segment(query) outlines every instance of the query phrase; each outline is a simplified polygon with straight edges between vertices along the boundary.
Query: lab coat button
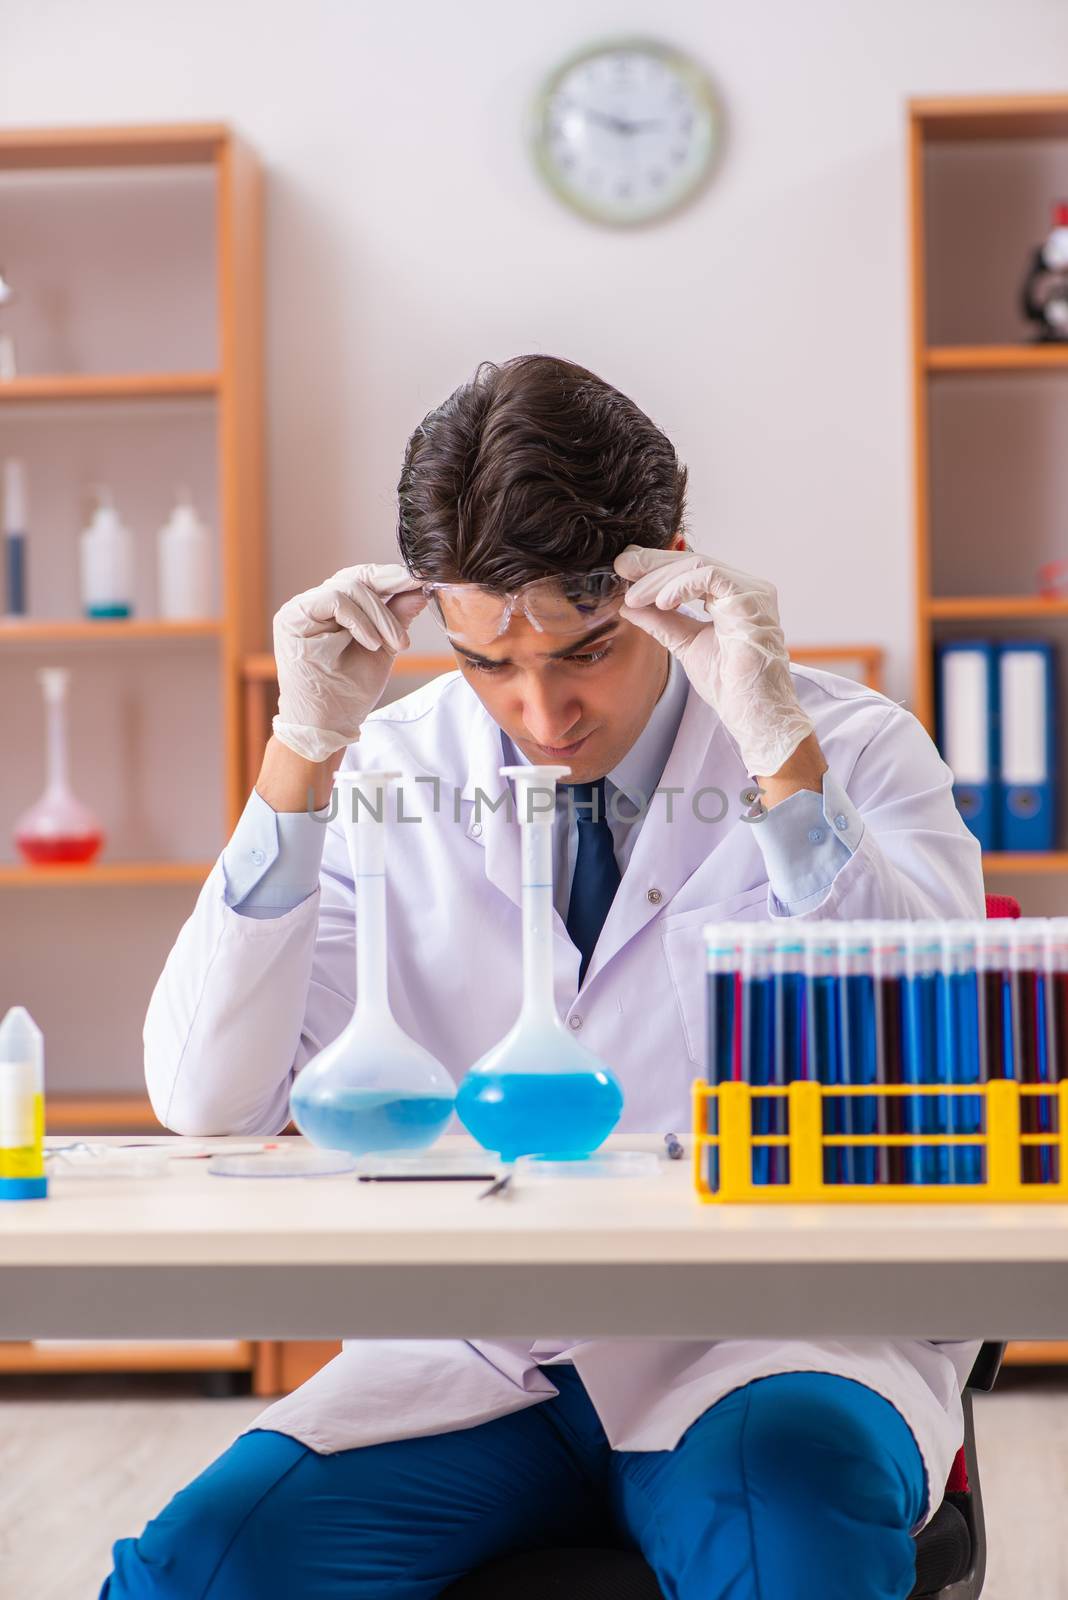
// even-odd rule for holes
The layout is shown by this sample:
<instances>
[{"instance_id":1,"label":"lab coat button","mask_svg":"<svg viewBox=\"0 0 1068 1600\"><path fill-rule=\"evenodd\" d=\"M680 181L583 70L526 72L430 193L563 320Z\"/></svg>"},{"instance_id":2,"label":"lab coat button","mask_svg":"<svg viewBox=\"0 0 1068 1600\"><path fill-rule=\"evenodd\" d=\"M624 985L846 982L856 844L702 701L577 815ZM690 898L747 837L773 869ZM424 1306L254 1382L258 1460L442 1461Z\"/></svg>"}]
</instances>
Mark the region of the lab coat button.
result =
<instances>
[{"instance_id":1,"label":"lab coat button","mask_svg":"<svg viewBox=\"0 0 1068 1600\"><path fill-rule=\"evenodd\" d=\"M482 830L482 825L476 822L471 824L470 833L471 837L477 838L481 836Z\"/></svg>"},{"instance_id":2,"label":"lab coat button","mask_svg":"<svg viewBox=\"0 0 1068 1600\"><path fill-rule=\"evenodd\" d=\"M815 827L808 831L808 838L811 843L816 844L822 843L824 838L824 833L822 829Z\"/></svg>"},{"instance_id":3,"label":"lab coat button","mask_svg":"<svg viewBox=\"0 0 1068 1600\"><path fill-rule=\"evenodd\" d=\"M662 892L659 888L653 887L647 891L647 898L650 903L655 904L659 904L662 900L663 896Z\"/></svg>"},{"instance_id":4,"label":"lab coat button","mask_svg":"<svg viewBox=\"0 0 1068 1600\"><path fill-rule=\"evenodd\" d=\"M577 1014L573 1014L568 1018L569 1026L574 1030L579 1030L582 1026L583 1020L581 1016Z\"/></svg>"},{"instance_id":5,"label":"lab coat button","mask_svg":"<svg viewBox=\"0 0 1068 1600\"><path fill-rule=\"evenodd\" d=\"M848 827L848 819L844 814L840 813L834 819L834 826L840 831L845 831Z\"/></svg>"},{"instance_id":6,"label":"lab coat button","mask_svg":"<svg viewBox=\"0 0 1068 1600\"><path fill-rule=\"evenodd\" d=\"M266 859L266 854L262 849L256 848L251 851L251 859L256 865L260 865L264 863Z\"/></svg>"}]
</instances>

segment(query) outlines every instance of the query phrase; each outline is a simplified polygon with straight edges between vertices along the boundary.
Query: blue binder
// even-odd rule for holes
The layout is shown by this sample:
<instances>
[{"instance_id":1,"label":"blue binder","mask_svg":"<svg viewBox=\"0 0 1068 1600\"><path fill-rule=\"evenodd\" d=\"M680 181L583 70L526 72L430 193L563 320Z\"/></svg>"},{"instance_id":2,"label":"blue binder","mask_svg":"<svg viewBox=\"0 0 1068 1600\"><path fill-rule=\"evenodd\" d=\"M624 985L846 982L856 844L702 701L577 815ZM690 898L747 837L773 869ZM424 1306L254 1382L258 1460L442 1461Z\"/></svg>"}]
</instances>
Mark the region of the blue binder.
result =
<instances>
[{"instance_id":1,"label":"blue binder","mask_svg":"<svg viewBox=\"0 0 1068 1600\"><path fill-rule=\"evenodd\" d=\"M989 641L957 641L940 645L937 654L937 739L942 755L954 774L954 797L961 816L984 850L993 850L999 847L997 792L998 750L998 663L996 646Z\"/></svg>"},{"instance_id":2,"label":"blue binder","mask_svg":"<svg viewBox=\"0 0 1068 1600\"><path fill-rule=\"evenodd\" d=\"M999 665L1000 741L999 827L1001 848L1010 851L1048 851L1054 848L1056 827L1055 676L1055 649L1050 642L1018 641L1001 646Z\"/></svg>"}]
</instances>

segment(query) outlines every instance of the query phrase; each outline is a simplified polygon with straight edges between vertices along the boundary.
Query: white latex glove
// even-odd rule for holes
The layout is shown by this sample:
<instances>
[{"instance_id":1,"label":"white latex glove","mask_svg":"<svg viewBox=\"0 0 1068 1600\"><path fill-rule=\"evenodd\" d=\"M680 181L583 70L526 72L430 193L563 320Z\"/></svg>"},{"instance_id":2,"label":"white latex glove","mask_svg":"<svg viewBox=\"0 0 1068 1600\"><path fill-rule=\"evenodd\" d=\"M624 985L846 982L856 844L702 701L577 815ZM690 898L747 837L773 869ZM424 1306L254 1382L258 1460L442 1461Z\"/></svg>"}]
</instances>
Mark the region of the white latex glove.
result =
<instances>
[{"instance_id":1,"label":"white latex glove","mask_svg":"<svg viewBox=\"0 0 1068 1600\"><path fill-rule=\"evenodd\" d=\"M778 613L776 589L769 583L726 566L696 552L649 548L631 545L613 562L616 572L631 581L620 614L668 648L679 661L698 694L715 709L738 746L748 772L755 777L774 775L814 728L797 701ZM703 602L708 621L677 613L676 607L689 602Z\"/></svg>"},{"instance_id":2,"label":"white latex glove","mask_svg":"<svg viewBox=\"0 0 1068 1600\"><path fill-rule=\"evenodd\" d=\"M280 690L278 712L272 723L275 738L309 761L321 761L358 739L361 723L381 697L398 653L411 643L405 628L427 602L403 564L359 564L342 569L322 584L289 600L275 615L273 624L274 650Z\"/></svg>"}]
</instances>

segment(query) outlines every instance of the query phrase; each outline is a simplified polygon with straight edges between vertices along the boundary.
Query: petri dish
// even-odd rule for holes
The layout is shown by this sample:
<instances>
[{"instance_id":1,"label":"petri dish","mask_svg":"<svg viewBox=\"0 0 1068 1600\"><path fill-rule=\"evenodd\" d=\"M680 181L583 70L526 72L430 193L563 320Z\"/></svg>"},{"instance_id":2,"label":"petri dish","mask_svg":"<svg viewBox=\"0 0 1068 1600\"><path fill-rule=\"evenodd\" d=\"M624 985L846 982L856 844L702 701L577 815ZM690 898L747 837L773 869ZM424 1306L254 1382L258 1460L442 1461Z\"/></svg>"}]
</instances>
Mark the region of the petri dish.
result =
<instances>
[{"instance_id":1,"label":"petri dish","mask_svg":"<svg viewBox=\"0 0 1068 1600\"><path fill-rule=\"evenodd\" d=\"M62 1179L103 1179L119 1177L162 1178L171 1175L170 1150L163 1148L133 1148L94 1146L86 1142L74 1146L45 1148L44 1154L49 1176Z\"/></svg>"},{"instance_id":2,"label":"petri dish","mask_svg":"<svg viewBox=\"0 0 1068 1600\"><path fill-rule=\"evenodd\" d=\"M346 1152L317 1149L303 1149L290 1152L266 1152L262 1154L219 1154L209 1157L207 1164L209 1174L220 1177L282 1179L326 1177L349 1174L355 1170L356 1159Z\"/></svg>"},{"instance_id":3,"label":"petri dish","mask_svg":"<svg viewBox=\"0 0 1068 1600\"><path fill-rule=\"evenodd\" d=\"M569 1160L532 1155L521 1155L514 1163L516 1181L528 1182L588 1180L649 1179L659 1177L663 1169L662 1157L657 1153L640 1151L603 1151Z\"/></svg>"}]
</instances>

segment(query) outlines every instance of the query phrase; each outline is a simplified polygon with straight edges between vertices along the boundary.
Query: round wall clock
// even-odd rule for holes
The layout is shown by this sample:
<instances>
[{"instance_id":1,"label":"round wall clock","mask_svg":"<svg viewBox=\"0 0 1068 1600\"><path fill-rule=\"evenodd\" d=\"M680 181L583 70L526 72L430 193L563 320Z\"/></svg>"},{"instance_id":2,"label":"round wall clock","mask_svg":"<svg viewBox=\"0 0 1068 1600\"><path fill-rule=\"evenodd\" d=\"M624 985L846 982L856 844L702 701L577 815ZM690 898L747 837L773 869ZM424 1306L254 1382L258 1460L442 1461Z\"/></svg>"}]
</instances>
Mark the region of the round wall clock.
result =
<instances>
[{"instance_id":1,"label":"round wall clock","mask_svg":"<svg viewBox=\"0 0 1068 1600\"><path fill-rule=\"evenodd\" d=\"M535 107L533 141L540 171L560 199L590 220L625 226L656 220L689 201L708 178L721 144L721 113L711 86L698 65L682 52L651 40L633 38L603 43L586 49L563 62L545 81Z\"/></svg>"}]
</instances>

